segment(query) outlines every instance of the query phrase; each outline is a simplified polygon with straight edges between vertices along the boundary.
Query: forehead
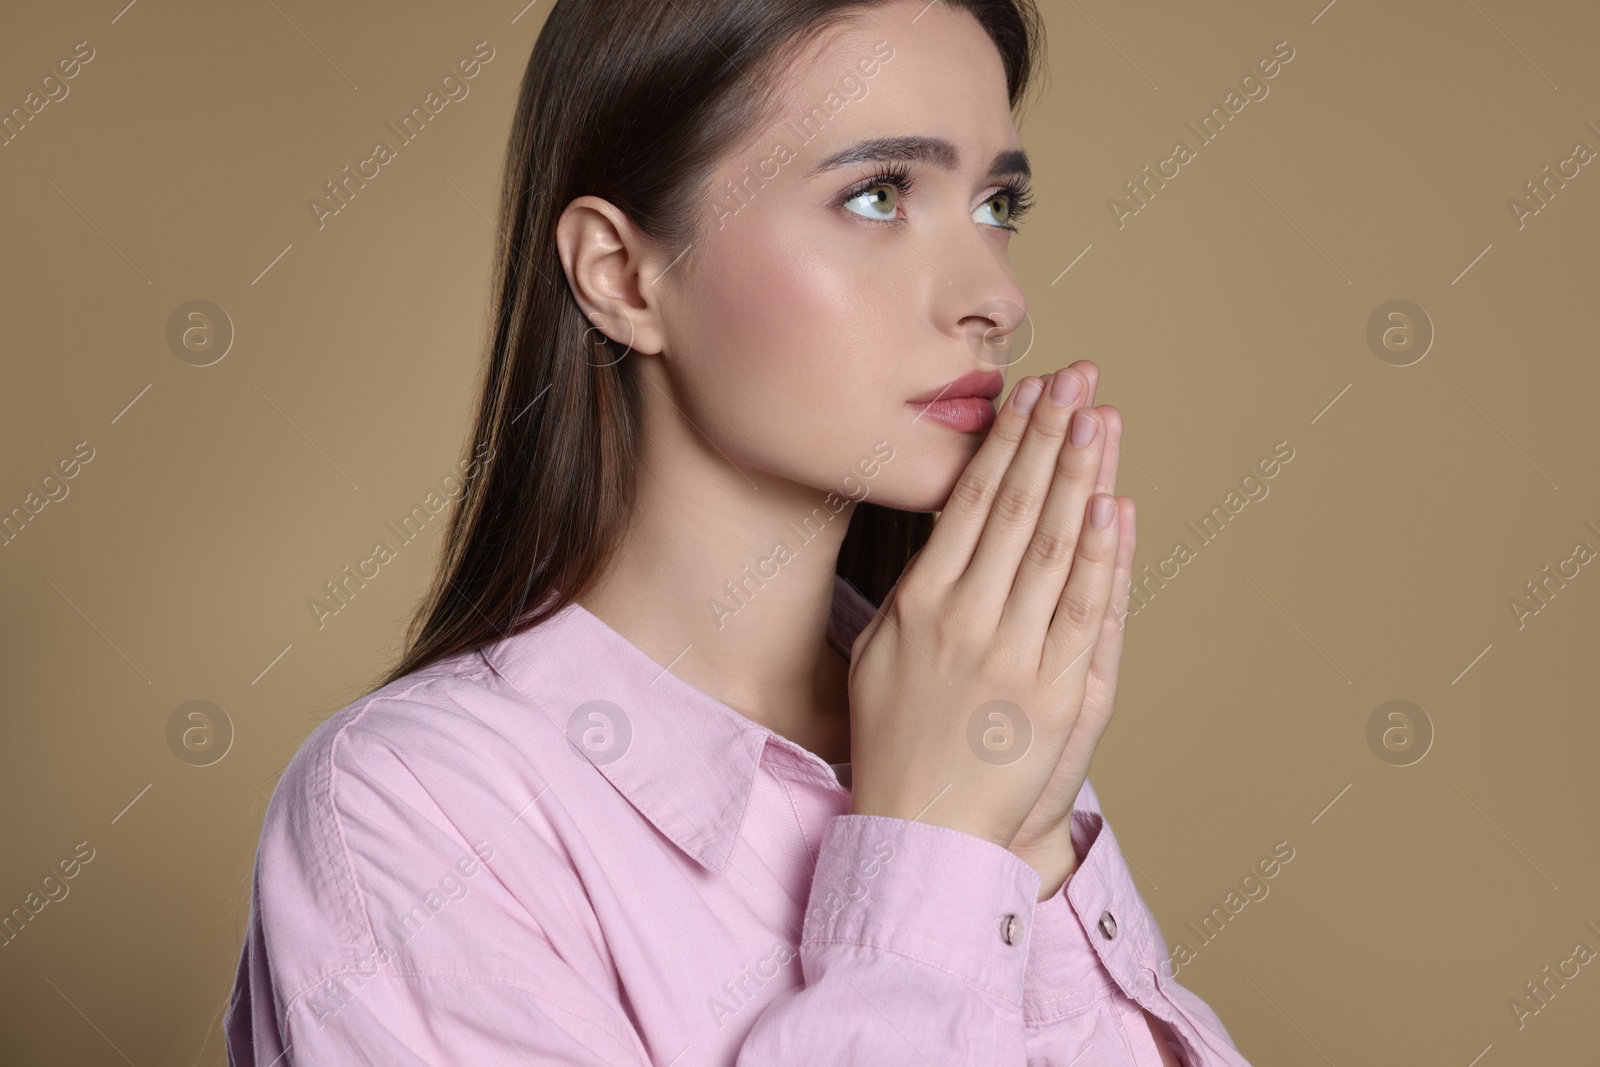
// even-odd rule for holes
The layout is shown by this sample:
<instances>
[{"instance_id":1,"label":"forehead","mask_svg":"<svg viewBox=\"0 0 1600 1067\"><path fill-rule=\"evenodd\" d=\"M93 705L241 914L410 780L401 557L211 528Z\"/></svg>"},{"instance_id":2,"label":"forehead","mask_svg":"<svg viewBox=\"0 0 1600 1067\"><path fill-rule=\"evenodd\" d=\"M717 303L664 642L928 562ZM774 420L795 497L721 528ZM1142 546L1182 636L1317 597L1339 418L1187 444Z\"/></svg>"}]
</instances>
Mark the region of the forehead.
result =
<instances>
[{"instance_id":1,"label":"forehead","mask_svg":"<svg viewBox=\"0 0 1600 1067\"><path fill-rule=\"evenodd\" d=\"M804 143L794 147L808 168L849 143L865 137L912 134L942 137L957 144L962 167L987 163L995 148L1016 144L1004 67L997 49L975 17L963 8L914 0L894 0L862 9L801 45L776 80L774 113L767 131L782 130L800 136Z\"/></svg>"}]
</instances>

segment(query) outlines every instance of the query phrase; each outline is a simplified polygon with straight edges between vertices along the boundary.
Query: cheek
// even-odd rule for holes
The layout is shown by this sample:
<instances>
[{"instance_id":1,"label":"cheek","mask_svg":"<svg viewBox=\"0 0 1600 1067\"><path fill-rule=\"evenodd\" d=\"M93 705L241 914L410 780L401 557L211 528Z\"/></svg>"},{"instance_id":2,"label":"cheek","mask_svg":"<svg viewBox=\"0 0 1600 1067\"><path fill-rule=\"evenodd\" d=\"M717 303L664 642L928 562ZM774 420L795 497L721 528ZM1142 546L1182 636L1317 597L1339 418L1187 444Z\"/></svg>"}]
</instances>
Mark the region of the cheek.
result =
<instances>
[{"instance_id":1,"label":"cheek","mask_svg":"<svg viewBox=\"0 0 1600 1067\"><path fill-rule=\"evenodd\" d=\"M697 393L717 409L716 420L732 426L750 443L769 439L773 451L828 444L828 455L881 428L891 399L896 345L892 310L875 292L867 264L838 263L838 254L751 229L707 249L715 256L700 275L689 354Z\"/></svg>"},{"instance_id":2,"label":"cheek","mask_svg":"<svg viewBox=\"0 0 1600 1067\"><path fill-rule=\"evenodd\" d=\"M732 242L719 255L718 277L706 296L702 337L717 360L737 364L723 367L772 386L826 395L836 388L849 388L850 379L866 370L860 349L872 339L861 331L866 317L862 291L849 269L831 262L826 252L765 236L760 239Z\"/></svg>"}]
</instances>

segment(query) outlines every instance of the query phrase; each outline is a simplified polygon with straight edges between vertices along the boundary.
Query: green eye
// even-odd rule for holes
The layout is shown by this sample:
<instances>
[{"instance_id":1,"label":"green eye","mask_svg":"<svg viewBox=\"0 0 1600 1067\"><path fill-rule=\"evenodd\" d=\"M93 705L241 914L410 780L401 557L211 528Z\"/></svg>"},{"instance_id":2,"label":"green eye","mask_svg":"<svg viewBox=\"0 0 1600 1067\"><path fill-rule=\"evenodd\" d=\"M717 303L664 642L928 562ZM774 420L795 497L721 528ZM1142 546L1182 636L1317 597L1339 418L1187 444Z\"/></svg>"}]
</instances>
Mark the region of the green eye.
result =
<instances>
[{"instance_id":1,"label":"green eye","mask_svg":"<svg viewBox=\"0 0 1600 1067\"><path fill-rule=\"evenodd\" d=\"M871 213L853 212L878 221L891 221L896 217L900 194L892 183L882 182L852 196L846 202L847 206L858 202L866 204L875 210ZM887 214L879 214L876 209L887 207Z\"/></svg>"},{"instance_id":2,"label":"green eye","mask_svg":"<svg viewBox=\"0 0 1600 1067\"><path fill-rule=\"evenodd\" d=\"M875 222L890 223L896 222L901 201L910 195L912 184L911 176L904 167L896 165L884 168L844 194L840 204L851 213ZM869 212L854 211L850 206L858 201L866 203L869 207ZM886 207L889 214L880 213Z\"/></svg>"},{"instance_id":3,"label":"green eye","mask_svg":"<svg viewBox=\"0 0 1600 1067\"><path fill-rule=\"evenodd\" d=\"M1011 182L999 190L985 202L985 206L1001 203L1002 208L995 224L1014 232L1018 231L1016 224L1031 206L1032 200L1028 186L1020 182Z\"/></svg>"},{"instance_id":4,"label":"green eye","mask_svg":"<svg viewBox=\"0 0 1600 1067\"><path fill-rule=\"evenodd\" d=\"M1007 226L1010 220L1012 206L1009 198L1004 195L996 195L985 202L985 206L993 206L998 205L998 211L996 221L998 225Z\"/></svg>"}]
</instances>

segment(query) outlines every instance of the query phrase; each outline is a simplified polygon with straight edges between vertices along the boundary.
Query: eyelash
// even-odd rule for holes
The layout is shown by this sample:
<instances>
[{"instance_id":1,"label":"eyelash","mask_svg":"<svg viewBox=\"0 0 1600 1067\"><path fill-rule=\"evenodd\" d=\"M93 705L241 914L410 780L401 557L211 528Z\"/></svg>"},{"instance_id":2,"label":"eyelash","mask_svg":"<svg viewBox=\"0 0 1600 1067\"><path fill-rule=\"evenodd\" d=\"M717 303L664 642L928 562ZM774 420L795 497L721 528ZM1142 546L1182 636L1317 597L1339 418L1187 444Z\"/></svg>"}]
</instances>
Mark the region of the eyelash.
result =
<instances>
[{"instance_id":1,"label":"eyelash","mask_svg":"<svg viewBox=\"0 0 1600 1067\"><path fill-rule=\"evenodd\" d=\"M896 164L883 167L868 179L854 186L839 199L838 205L842 210L844 205L879 186L886 185L895 188L900 198L908 198L914 185L914 181L908 169L902 165ZM1015 223L1024 216L1034 202L1030 188L1026 182L1011 178L984 201L1004 196L1009 203L1008 222L1001 227L1015 233L1019 231ZM874 224L891 225L900 220L866 219Z\"/></svg>"}]
</instances>

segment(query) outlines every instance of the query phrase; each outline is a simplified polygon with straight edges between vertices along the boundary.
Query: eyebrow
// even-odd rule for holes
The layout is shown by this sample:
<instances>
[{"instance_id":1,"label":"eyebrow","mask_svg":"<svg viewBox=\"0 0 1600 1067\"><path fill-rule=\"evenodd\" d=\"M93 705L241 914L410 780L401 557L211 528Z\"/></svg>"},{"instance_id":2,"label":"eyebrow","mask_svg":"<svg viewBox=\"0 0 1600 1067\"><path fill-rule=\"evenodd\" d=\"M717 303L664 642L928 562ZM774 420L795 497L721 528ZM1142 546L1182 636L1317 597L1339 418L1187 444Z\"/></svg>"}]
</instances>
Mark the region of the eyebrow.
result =
<instances>
[{"instance_id":1,"label":"eyebrow","mask_svg":"<svg viewBox=\"0 0 1600 1067\"><path fill-rule=\"evenodd\" d=\"M915 162L952 170L957 167L959 157L958 150L950 141L938 138L907 135L873 138L844 149L826 158L810 172L815 175L838 167L860 163ZM1027 154L1019 149L1007 149L998 153L991 162L988 177L992 179L1011 176L1032 177Z\"/></svg>"}]
</instances>

